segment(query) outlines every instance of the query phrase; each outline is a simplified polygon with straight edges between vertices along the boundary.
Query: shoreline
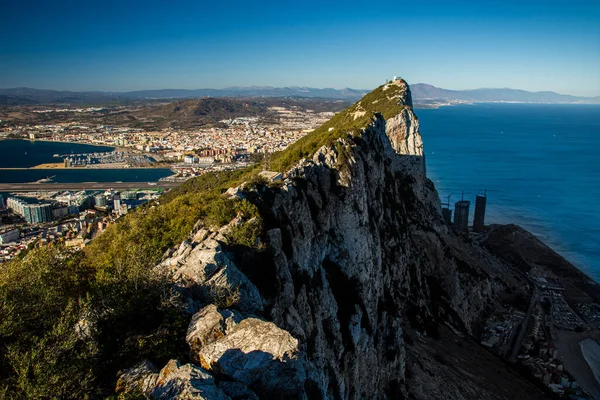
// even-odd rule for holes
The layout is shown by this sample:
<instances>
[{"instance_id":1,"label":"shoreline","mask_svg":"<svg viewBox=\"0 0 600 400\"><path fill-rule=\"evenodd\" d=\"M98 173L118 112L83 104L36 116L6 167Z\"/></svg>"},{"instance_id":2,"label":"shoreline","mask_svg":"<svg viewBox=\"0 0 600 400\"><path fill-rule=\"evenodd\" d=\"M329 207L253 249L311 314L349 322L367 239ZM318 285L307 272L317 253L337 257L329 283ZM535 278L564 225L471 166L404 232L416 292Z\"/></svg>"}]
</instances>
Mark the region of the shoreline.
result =
<instances>
[{"instance_id":1,"label":"shoreline","mask_svg":"<svg viewBox=\"0 0 600 400\"><path fill-rule=\"evenodd\" d=\"M593 338L587 338L580 341L579 343L583 357L588 364L595 378L597 383L600 384L600 370L599 366L600 358L599 360L600 352L599 354L600 347L597 341Z\"/></svg>"},{"instance_id":2,"label":"shoreline","mask_svg":"<svg viewBox=\"0 0 600 400\"><path fill-rule=\"evenodd\" d=\"M593 332L579 333L570 332L558 330L553 330L551 333L553 342L558 351L558 354L566 369L577 381L582 388L596 398L600 398L600 383L597 378L592 367L582 351L581 343L585 340L598 340L598 334Z\"/></svg>"},{"instance_id":3,"label":"shoreline","mask_svg":"<svg viewBox=\"0 0 600 400\"><path fill-rule=\"evenodd\" d=\"M102 147L109 147L113 149L112 151L116 150L117 148L116 146L105 144L97 144L80 142L66 141L62 141L54 140L39 138L34 139L22 138L0 138L0 141L7 140L18 140L32 142L40 141L41 142L59 143L68 144L73 144L89 146Z\"/></svg>"},{"instance_id":4,"label":"shoreline","mask_svg":"<svg viewBox=\"0 0 600 400\"><path fill-rule=\"evenodd\" d=\"M511 224L507 225L490 225L482 238L483 246L492 253L523 272L536 276L540 276L556 280L561 286L561 295L576 315L579 315L575 306L580 303L600 303L600 285L595 281L584 271L565 258L546 242L521 226ZM546 334L546 340L557 350L559 359L568 373L574 378L585 391L600 399L600 382L596 374L600 369L600 348L595 350L593 355L585 357L581 344L583 340L590 339L600 342L600 334L597 325L584 319L584 331L568 330L558 327L551 319ZM532 289L532 295L535 295L535 289Z\"/></svg>"},{"instance_id":5,"label":"shoreline","mask_svg":"<svg viewBox=\"0 0 600 400\"><path fill-rule=\"evenodd\" d=\"M0 167L0 171L49 171L72 170L84 170L88 171L99 170L144 170L161 169L165 169L172 170L170 166L159 166L137 167L118 167L107 165L106 167L91 167L93 168L85 167L47 167L35 166L26 168L12 167ZM42 165L47 165L45 164L39 164Z\"/></svg>"},{"instance_id":6,"label":"shoreline","mask_svg":"<svg viewBox=\"0 0 600 400\"><path fill-rule=\"evenodd\" d=\"M161 169L168 169L172 171L171 164L161 165L152 165L131 167L123 164L116 165L106 164L95 164L92 166L76 166L64 167L63 162L47 162L27 167L0 167L0 171L13 171L36 170L56 171L59 170L106 170ZM69 144L87 146L110 148L111 150L99 152L102 153L109 153L119 151L127 153L148 154L148 153L138 151L129 148L111 145L87 143L83 142L63 141L45 139L9 138L0 138L0 142L12 140L14 141L33 142L37 141L41 142L63 144ZM86 153L95 153L91 151Z\"/></svg>"}]
</instances>

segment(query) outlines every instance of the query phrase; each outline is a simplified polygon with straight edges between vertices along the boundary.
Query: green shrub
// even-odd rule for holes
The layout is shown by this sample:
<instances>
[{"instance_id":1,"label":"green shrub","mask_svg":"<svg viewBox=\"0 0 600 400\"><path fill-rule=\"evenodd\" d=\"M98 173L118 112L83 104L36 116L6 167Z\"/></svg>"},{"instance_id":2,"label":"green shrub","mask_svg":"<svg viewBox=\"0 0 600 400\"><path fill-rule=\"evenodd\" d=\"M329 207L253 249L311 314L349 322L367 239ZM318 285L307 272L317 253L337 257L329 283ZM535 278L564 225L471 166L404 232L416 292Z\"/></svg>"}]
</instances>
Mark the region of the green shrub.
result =
<instances>
[{"instance_id":1,"label":"green shrub","mask_svg":"<svg viewBox=\"0 0 600 400\"><path fill-rule=\"evenodd\" d=\"M74 327L78 317L79 307L71 300L65 309L49 331L43 335L30 337L26 345L21 341L16 341L7 345L5 355L7 361L11 366L13 373L8 379L12 390L12 394L16 397L33 399L56 398L83 398L94 389L94 362L98 352L94 342L79 337Z\"/></svg>"}]
</instances>

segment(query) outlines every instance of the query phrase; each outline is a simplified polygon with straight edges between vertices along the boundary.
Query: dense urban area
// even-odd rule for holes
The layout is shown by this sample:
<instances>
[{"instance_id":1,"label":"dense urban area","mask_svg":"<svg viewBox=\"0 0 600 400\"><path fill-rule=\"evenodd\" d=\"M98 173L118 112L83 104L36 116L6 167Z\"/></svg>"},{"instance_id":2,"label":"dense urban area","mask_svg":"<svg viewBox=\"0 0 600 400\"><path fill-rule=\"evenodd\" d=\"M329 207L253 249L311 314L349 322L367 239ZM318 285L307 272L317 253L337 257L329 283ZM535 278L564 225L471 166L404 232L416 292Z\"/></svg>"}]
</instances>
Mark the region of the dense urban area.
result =
<instances>
[{"instance_id":1,"label":"dense urban area","mask_svg":"<svg viewBox=\"0 0 600 400\"><path fill-rule=\"evenodd\" d=\"M259 116L235 117L219 120L205 127L180 129L167 128L150 130L128 126L100 125L80 122L87 116L117 112L123 107L55 108L36 108L28 112L36 117L31 124L4 122L0 127L0 140L10 138L109 146L114 147L115 151L78 154L55 154L56 162L32 167L49 170L49 176L35 183L50 183L52 170L67 168L103 168L107 169L169 167L174 175L161 179L169 181L183 181L210 171L237 169L258 161L268 162L268 154L282 150L333 116L333 111L316 111L293 105L271 105ZM0 226L0 261L12 259L25 249L33 245L59 241L74 249L80 249L110 224L132 209L157 198L162 192L160 188L119 192L107 185L106 190L17 192L0 196L0 207L2 218ZM70 114L74 120L40 124L40 117Z\"/></svg>"},{"instance_id":2,"label":"dense urban area","mask_svg":"<svg viewBox=\"0 0 600 400\"><path fill-rule=\"evenodd\" d=\"M116 147L115 152L83 154L56 154L56 162L36 166L47 169L68 168L119 168L170 167L174 172L173 179L197 176L207 171L235 169L262 158L266 155L283 149L332 117L333 111L318 111L287 104L283 106L274 105L266 108L261 116L235 117L215 121L192 128L158 128L154 126L150 128L84 123L80 121L82 115L94 114L102 111L110 114L108 109L94 107L82 109L45 109L29 111L35 115L54 115L67 112L79 118L75 121L67 121L42 124L34 117L35 124L24 124L22 119L0 125L0 138L17 138L111 146ZM318 107L327 110L335 110L340 107L337 102Z\"/></svg>"}]
</instances>

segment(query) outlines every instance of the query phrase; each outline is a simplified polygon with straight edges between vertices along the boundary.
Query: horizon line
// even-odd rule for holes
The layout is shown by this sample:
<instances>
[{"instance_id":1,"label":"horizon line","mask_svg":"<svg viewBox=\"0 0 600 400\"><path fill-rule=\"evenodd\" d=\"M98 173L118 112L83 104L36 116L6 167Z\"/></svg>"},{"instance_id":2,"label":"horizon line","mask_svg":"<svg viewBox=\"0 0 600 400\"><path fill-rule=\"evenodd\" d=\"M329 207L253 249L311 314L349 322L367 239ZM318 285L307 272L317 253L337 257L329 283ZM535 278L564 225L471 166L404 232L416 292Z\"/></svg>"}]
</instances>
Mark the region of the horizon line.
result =
<instances>
[{"instance_id":1,"label":"horizon line","mask_svg":"<svg viewBox=\"0 0 600 400\"><path fill-rule=\"evenodd\" d=\"M154 88L116 91L95 89L87 90L51 89L43 89L27 86L5 87L0 87L0 90L10 90L25 89L45 91L81 93L111 93L124 94L133 92L156 91L178 90L183 91L190 91L209 90L222 91L236 89L295 89L334 90L338 91L347 90L351 90L361 92L369 92L375 89L364 89L345 87L341 88L327 87L301 86L293 86L250 85L248 86L228 86L221 88L213 88L207 87L190 89L169 87L165 88ZM451 89L437 86L422 82L413 83L408 86L421 85L426 85L438 89L452 91L465 91L488 90L516 90L534 94L541 93L552 93L564 96L568 96L591 99L600 97L600 94L588 96L577 95L566 93L561 93L550 90L540 90L534 91L509 87L481 87L466 89Z\"/></svg>"}]
</instances>

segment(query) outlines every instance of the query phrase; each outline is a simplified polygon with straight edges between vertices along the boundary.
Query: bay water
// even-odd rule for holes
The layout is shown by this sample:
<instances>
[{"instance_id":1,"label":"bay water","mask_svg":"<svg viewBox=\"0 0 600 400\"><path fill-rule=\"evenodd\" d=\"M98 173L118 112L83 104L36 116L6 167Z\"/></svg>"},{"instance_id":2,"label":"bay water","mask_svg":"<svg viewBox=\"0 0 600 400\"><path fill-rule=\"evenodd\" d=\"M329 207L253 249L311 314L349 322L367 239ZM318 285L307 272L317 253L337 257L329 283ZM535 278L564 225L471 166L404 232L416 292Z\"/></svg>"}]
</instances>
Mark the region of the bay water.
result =
<instances>
[{"instance_id":1,"label":"bay water","mask_svg":"<svg viewBox=\"0 0 600 400\"><path fill-rule=\"evenodd\" d=\"M53 181L60 183L87 182L137 182L154 181L173 174L169 168L149 169L90 169L85 168L81 169L54 169L0 170L0 183L14 183L33 182L54 175ZM29 168L41 164L62 162L62 158L55 158L54 154L62 155L67 154L83 154L99 152L108 152L115 149L111 146L97 146L74 143L44 141L12 140L0 140L0 168Z\"/></svg>"}]
</instances>

